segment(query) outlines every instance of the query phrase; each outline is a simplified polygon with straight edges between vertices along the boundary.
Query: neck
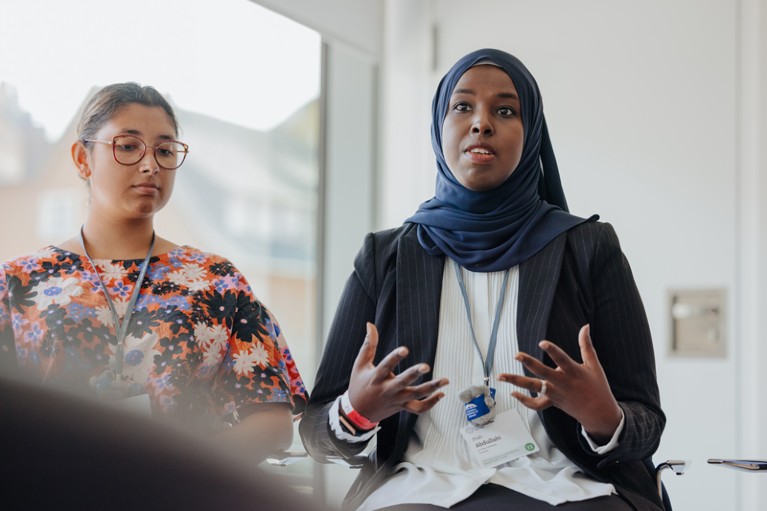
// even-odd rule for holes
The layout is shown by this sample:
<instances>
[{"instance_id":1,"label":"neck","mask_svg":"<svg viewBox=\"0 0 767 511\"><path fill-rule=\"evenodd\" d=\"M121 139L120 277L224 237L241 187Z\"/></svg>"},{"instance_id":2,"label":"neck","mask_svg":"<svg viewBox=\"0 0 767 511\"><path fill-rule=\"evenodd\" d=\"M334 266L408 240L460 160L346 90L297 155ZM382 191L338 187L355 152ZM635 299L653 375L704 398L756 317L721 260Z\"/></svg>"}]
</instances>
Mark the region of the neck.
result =
<instances>
[{"instance_id":1,"label":"neck","mask_svg":"<svg viewBox=\"0 0 767 511\"><path fill-rule=\"evenodd\" d=\"M90 257L96 259L143 259L149 249L154 231L152 219L145 219L128 222L111 223L88 218L83 226L83 237L85 247Z\"/></svg>"}]
</instances>

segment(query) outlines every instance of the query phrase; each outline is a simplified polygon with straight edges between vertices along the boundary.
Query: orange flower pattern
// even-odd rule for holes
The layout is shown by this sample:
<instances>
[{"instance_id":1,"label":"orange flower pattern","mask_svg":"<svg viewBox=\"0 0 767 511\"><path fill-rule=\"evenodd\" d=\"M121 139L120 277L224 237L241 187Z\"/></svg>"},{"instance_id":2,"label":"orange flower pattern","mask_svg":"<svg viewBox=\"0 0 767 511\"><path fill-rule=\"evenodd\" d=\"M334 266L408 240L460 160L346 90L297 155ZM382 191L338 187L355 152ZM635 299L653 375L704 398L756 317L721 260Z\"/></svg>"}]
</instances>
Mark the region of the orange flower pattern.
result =
<instances>
[{"instance_id":1,"label":"orange flower pattern","mask_svg":"<svg viewBox=\"0 0 767 511\"><path fill-rule=\"evenodd\" d=\"M153 413L208 425L258 403L289 402L295 416L302 414L308 394L276 319L266 307L256 299L244 276L227 259L184 245L168 253L152 257L135 306L123 345L122 385L132 394L148 393ZM0 367L17 366L21 373L38 381L79 388L98 387L100 378L113 366L116 353L116 329L105 295L99 288L99 275L121 321L139 274L143 260L94 260L98 275L85 257L49 246L33 254L11 260L0 266Z\"/></svg>"}]
</instances>

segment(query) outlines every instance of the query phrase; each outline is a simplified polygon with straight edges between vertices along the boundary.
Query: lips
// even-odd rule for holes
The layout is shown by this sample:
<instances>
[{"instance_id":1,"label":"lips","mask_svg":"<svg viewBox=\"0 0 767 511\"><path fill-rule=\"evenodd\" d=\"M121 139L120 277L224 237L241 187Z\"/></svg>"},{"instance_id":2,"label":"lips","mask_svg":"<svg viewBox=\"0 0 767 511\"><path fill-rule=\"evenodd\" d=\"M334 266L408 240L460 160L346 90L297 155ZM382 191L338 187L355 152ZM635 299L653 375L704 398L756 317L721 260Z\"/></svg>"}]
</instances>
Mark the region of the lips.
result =
<instances>
[{"instance_id":1,"label":"lips","mask_svg":"<svg viewBox=\"0 0 767 511\"><path fill-rule=\"evenodd\" d=\"M495 151L490 145L479 143L481 144L475 144L470 146L464 150L464 155L473 161L480 163L486 163L495 159Z\"/></svg>"},{"instance_id":2,"label":"lips","mask_svg":"<svg viewBox=\"0 0 767 511\"><path fill-rule=\"evenodd\" d=\"M140 191L150 192L154 192L159 190L159 186L157 184L148 182L146 183L142 183L134 185L133 187Z\"/></svg>"}]
</instances>

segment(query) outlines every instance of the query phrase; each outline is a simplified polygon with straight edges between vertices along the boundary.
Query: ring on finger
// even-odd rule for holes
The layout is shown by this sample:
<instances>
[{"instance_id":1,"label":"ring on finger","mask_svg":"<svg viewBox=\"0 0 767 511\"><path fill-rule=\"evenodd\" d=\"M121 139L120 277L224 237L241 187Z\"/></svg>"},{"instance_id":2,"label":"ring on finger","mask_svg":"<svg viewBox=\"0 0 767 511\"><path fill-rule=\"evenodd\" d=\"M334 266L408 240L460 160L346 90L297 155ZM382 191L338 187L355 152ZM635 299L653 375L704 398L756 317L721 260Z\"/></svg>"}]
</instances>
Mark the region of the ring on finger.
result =
<instances>
[{"instance_id":1,"label":"ring on finger","mask_svg":"<svg viewBox=\"0 0 767 511\"><path fill-rule=\"evenodd\" d=\"M539 396L543 396L546 395L547 389L547 384L546 380L542 379L541 380L541 388L539 392L538 393Z\"/></svg>"}]
</instances>

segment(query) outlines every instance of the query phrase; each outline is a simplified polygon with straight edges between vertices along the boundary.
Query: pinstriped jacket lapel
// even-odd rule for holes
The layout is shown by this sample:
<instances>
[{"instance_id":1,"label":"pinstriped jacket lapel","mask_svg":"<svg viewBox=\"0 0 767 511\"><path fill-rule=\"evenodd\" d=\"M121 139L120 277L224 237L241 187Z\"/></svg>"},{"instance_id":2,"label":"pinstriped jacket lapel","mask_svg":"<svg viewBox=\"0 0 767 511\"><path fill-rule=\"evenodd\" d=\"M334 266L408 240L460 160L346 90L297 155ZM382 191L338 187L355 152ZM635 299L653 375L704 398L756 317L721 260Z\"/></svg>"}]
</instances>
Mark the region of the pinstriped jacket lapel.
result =
<instances>
[{"instance_id":1,"label":"pinstriped jacket lapel","mask_svg":"<svg viewBox=\"0 0 767 511\"><path fill-rule=\"evenodd\" d=\"M412 229L401 239L397 257L397 325L399 334L398 345L407 346L411 353L410 362L433 360L435 356L439 316L439 305L441 293L444 257L429 256L418 242L416 229Z\"/></svg>"},{"instance_id":2,"label":"pinstriped jacket lapel","mask_svg":"<svg viewBox=\"0 0 767 511\"><path fill-rule=\"evenodd\" d=\"M408 347L410 354L403 363L401 369L405 369L415 363L426 362L432 365L435 358L439 318L439 307L441 295L442 279L445 258L428 255L418 242L416 229L412 229L400 240L397 258L397 317L398 345ZM412 428L417 415L403 412L400 416L400 428L408 432ZM397 442L407 442L405 435L399 435ZM430 380L432 376L430 372L424 376L423 381Z\"/></svg>"},{"instance_id":3,"label":"pinstriped jacket lapel","mask_svg":"<svg viewBox=\"0 0 767 511\"><path fill-rule=\"evenodd\" d=\"M543 353L538 344L545 336L556 286L559 279L567 234L563 233L551 242L538 253L520 265L518 306L517 313L517 330L519 349L532 355L539 359L543 358Z\"/></svg>"}]
</instances>

